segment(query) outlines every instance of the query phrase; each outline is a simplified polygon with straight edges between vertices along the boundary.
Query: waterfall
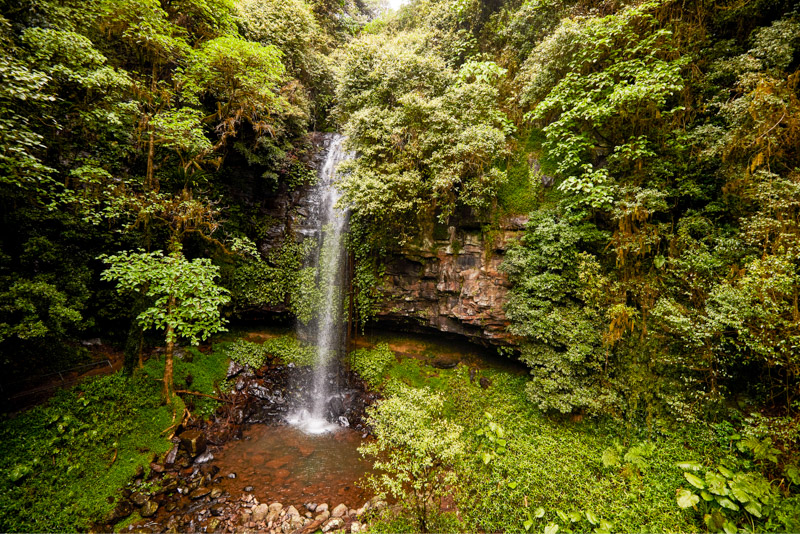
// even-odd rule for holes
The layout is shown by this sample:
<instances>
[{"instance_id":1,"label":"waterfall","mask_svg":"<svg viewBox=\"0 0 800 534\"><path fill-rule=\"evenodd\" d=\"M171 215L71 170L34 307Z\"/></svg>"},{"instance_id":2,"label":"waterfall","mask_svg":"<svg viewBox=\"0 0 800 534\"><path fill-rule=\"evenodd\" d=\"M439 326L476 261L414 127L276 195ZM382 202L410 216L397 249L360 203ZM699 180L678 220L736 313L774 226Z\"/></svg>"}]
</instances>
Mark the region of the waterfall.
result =
<instances>
[{"instance_id":1,"label":"waterfall","mask_svg":"<svg viewBox=\"0 0 800 534\"><path fill-rule=\"evenodd\" d=\"M316 225L317 246L313 259L317 274L317 288L316 317L307 328L306 337L313 341L316 352L316 360L313 371L312 398L297 408L288 422L309 433L325 433L338 427L327 419L329 401L338 392L330 390L336 381L331 377L338 359L344 348L343 301L346 294L345 263L346 258L344 240L347 227L348 213L336 207L341 194L336 185L336 170L339 163L348 158L348 153L343 150L344 136L332 133L329 139L329 144L324 164L320 167L318 183L313 193L316 209L312 212Z\"/></svg>"}]
</instances>

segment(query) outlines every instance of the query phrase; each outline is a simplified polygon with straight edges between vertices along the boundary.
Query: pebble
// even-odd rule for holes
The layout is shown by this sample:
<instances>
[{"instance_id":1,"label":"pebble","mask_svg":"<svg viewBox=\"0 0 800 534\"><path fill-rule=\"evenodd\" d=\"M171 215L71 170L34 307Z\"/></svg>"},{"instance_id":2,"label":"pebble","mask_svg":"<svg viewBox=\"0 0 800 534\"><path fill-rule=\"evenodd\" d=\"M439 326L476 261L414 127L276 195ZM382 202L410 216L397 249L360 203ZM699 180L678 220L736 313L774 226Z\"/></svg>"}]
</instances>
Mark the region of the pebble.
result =
<instances>
[{"instance_id":1,"label":"pebble","mask_svg":"<svg viewBox=\"0 0 800 534\"><path fill-rule=\"evenodd\" d=\"M330 516L330 511L326 510L321 513L315 517L316 522L317 521L323 521L327 520Z\"/></svg>"}]
</instances>

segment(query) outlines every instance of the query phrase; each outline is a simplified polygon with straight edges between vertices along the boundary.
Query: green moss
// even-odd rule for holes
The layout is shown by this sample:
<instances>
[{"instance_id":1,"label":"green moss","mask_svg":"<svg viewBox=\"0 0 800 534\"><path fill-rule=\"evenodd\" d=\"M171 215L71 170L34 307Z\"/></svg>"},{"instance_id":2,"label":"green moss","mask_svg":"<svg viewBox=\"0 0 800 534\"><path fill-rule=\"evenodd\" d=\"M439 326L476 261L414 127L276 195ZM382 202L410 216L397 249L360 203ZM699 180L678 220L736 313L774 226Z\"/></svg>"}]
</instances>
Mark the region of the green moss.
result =
<instances>
[{"instance_id":1,"label":"green moss","mask_svg":"<svg viewBox=\"0 0 800 534\"><path fill-rule=\"evenodd\" d=\"M506 182L501 185L498 191L498 202L503 211L509 214L526 214L538 207L541 188L538 176L532 174L525 154L520 154L506 170L507 178Z\"/></svg>"},{"instance_id":2,"label":"green moss","mask_svg":"<svg viewBox=\"0 0 800 534\"><path fill-rule=\"evenodd\" d=\"M120 373L86 380L73 388L60 391L47 403L0 422L0 486L0 531L26 531L33 532L86 530L92 522L101 520L114 508L119 489L127 484L140 466L147 467L154 454L163 454L172 446L164 432L173 422L173 412L183 413L184 401L177 397L172 406L163 404L161 381L164 359L152 358L146 362L145 368L129 378ZM188 349L184 358L175 360L175 380L177 386L209 394L215 394L215 383L225 376L227 360L220 349L206 355L195 349ZM194 414L209 414L217 404L212 399L188 398Z\"/></svg>"}]
</instances>

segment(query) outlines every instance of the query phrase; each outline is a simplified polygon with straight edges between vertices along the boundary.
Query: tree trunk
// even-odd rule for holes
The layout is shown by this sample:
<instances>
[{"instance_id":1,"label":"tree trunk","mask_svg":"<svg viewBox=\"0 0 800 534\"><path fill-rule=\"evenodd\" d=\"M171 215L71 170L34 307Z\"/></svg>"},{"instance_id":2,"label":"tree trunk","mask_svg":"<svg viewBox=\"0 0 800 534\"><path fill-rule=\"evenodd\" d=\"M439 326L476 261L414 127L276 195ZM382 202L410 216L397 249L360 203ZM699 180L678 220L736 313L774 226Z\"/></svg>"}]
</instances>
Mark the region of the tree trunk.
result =
<instances>
[{"instance_id":1,"label":"tree trunk","mask_svg":"<svg viewBox=\"0 0 800 534\"><path fill-rule=\"evenodd\" d=\"M146 175L146 189L148 192L154 190L154 167L155 145L154 133L151 128L149 135Z\"/></svg>"},{"instance_id":2,"label":"tree trunk","mask_svg":"<svg viewBox=\"0 0 800 534\"><path fill-rule=\"evenodd\" d=\"M167 404L171 404L173 369L173 362L174 342L171 338L172 332L172 327L170 326L167 331L168 340L166 347L165 356L164 383L164 394Z\"/></svg>"},{"instance_id":3,"label":"tree trunk","mask_svg":"<svg viewBox=\"0 0 800 534\"><path fill-rule=\"evenodd\" d=\"M164 371L164 393L167 404L171 404L172 391L173 387L173 364L174 342L175 335L173 325L168 323L166 334L165 368ZM171 317L176 302L174 296L170 296L167 312L167 317Z\"/></svg>"}]
</instances>

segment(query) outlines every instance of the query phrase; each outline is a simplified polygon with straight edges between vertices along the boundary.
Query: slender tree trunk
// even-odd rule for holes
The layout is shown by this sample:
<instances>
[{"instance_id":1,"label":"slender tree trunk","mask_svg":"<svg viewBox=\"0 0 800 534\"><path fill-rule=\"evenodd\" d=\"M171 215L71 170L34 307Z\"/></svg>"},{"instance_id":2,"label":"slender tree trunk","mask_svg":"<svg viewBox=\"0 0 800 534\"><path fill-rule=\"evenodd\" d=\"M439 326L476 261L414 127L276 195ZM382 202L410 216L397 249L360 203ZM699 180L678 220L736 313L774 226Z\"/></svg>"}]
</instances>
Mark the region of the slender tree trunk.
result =
<instances>
[{"instance_id":1,"label":"slender tree trunk","mask_svg":"<svg viewBox=\"0 0 800 534\"><path fill-rule=\"evenodd\" d=\"M164 394L167 404L171 404L173 368L173 363L174 341L168 339L166 347L164 377L163 379L164 383ZM167 329L167 335L171 336L173 330L171 326Z\"/></svg>"},{"instance_id":2,"label":"slender tree trunk","mask_svg":"<svg viewBox=\"0 0 800 534\"><path fill-rule=\"evenodd\" d=\"M166 334L167 341L165 355L164 384L164 393L167 404L171 404L172 391L173 387L173 364L174 342L175 333L172 324L168 324ZM175 297L171 296L168 304L167 317L170 317L175 306Z\"/></svg>"},{"instance_id":3,"label":"slender tree trunk","mask_svg":"<svg viewBox=\"0 0 800 534\"><path fill-rule=\"evenodd\" d=\"M154 163L155 147L154 132L151 130L149 134L148 151L147 165L146 176L146 190L151 191L155 190L154 183Z\"/></svg>"}]
</instances>

